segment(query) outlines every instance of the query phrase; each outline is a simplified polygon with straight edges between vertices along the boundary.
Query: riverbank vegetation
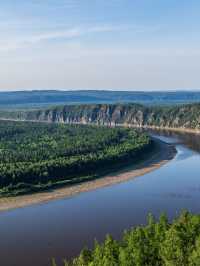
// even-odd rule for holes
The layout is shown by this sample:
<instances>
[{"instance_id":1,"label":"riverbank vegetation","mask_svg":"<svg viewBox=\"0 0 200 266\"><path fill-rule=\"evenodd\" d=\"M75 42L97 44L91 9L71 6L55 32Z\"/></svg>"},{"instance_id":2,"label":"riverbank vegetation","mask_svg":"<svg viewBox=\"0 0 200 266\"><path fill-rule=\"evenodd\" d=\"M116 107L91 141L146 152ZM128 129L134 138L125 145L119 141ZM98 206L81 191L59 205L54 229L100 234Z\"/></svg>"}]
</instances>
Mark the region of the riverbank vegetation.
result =
<instances>
[{"instance_id":1,"label":"riverbank vegetation","mask_svg":"<svg viewBox=\"0 0 200 266\"><path fill-rule=\"evenodd\" d=\"M104 174L119 168L131 162L133 163L144 157L144 153L152 150L153 143L147 135L136 131L132 129L100 127L91 126L41 123L26 122L0 121L0 196L18 195L61 186L64 185L77 183L96 178Z\"/></svg>"},{"instance_id":2,"label":"riverbank vegetation","mask_svg":"<svg viewBox=\"0 0 200 266\"><path fill-rule=\"evenodd\" d=\"M200 215L193 215L185 211L170 224L165 215L161 215L159 221L155 221L152 215L149 215L147 226L140 226L124 232L123 236L121 241L117 241L108 235L102 245L95 241L94 250L83 249L79 257L75 258L72 262L63 261L65 266L200 266ZM56 262L54 259L51 266L56 266Z\"/></svg>"}]
</instances>

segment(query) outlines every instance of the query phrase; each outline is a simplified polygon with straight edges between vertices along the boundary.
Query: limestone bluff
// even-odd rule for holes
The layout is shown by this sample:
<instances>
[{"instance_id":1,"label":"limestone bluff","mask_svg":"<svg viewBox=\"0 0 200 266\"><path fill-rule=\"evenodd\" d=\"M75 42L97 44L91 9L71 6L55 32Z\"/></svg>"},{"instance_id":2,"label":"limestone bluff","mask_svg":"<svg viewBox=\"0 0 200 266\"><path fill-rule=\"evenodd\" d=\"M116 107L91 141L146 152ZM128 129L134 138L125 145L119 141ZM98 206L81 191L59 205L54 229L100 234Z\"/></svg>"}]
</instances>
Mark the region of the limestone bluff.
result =
<instances>
[{"instance_id":1,"label":"limestone bluff","mask_svg":"<svg viewBox=\"0 0 200 266\"><path fill-rule=\"evenodd\" d=\"M80 105L66 105L54 107L46 109L20 111L10 112L2 111L0 114L1 119L27 120L32 121L38 121L70 123L74 123L106 125L118 125L116 124L129 125L139 127L150 127L171 128L190 129L198 131L200 130L200 104L173 105L169 106L148 106L137 104L88 104Z\"/></svg>"}]
</instances>

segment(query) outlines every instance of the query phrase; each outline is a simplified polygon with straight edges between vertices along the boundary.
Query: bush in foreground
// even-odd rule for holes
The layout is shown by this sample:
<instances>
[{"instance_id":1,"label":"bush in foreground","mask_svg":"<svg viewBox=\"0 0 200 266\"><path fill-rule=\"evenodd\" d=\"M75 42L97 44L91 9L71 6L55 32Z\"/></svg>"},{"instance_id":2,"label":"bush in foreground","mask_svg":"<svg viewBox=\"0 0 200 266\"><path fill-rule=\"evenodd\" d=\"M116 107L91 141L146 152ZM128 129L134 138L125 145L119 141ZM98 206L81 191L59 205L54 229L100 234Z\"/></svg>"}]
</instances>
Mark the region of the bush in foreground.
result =
<instances>
[{"instance_id":1,"label":"bush in foreground","mask_svg":"<svg viewBox=\"0 0 200 266\"><path fill-rule=\"evenodd\" d=\"M142 266L200 266L200 215L193 215L185 211L171 223L169 223L167 217L165 215L161 215L159 221L155 221L152 215L149 215L148 220L148 224L145 226L139 226L123 233L123 237L121 241L115 241L109 234L105 239L104 243L100 244L96 241L93 250L83 249L80 255L71 262L63 261L64 266ZM57 266L54 259L51 266Z\"/></svg>"}]
</instances>

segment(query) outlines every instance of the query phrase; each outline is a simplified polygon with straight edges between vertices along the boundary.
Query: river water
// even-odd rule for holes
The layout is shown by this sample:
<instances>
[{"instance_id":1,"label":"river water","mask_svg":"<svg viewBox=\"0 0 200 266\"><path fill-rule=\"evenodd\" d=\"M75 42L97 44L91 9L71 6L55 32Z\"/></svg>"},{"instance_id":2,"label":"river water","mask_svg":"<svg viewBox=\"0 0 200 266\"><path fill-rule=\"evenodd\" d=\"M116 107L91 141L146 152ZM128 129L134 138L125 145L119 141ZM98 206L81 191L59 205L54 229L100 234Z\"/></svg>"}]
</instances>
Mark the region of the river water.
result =
<instances>
[{"instance_id":1,"label":"river water","mask_svg":"<svg viewBox=\"0 0 200 266\"><path fill-rule=\"evenodd\" d=\"M81 248L85 246L91 247L94 239L95 238L102 241L107 233L112 234L115 238L119 238L124 229L128 229L132 226L145 223L147 214L151 211L157 218L163 210L171 218L175 217L182 209L187 209L195 213L200 213L200 136L186 133L182 134L178 134L167 132L152 132L165 141L176 144L177 153L176 157L165 165L154 171L129 181L93 191L74 196L71 198L52 201L47 203L4 212L0 212L0 265L5 266L46 266L51 265L50 262L51 257L56 257L58 265L62 265L60 260L65 257L69 258L78 254Z\"/></svg>"}]
</instances>

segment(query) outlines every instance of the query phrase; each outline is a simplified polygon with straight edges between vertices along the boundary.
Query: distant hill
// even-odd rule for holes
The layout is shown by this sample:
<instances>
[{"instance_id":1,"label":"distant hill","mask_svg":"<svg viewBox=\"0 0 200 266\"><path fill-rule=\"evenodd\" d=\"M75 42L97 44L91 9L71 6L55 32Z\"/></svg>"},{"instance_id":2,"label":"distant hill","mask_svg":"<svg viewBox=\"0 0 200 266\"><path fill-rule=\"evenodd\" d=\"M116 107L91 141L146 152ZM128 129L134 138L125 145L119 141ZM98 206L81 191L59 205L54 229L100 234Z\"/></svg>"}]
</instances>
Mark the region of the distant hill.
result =
<instances>
[{"instance_id":1,"label":"distant hill","mask_svg":"<svg viewBox=\"0 0 200 266\"><path fill-rule=\"evenodd\" d=\"M0 108L30 108L50 106L64 104L88 104L92 103L96 104L101 103L139 103L147 105L179 104L188 103L200 102L200 91L196 92L183 91L163 92L140 92L132 91L134 92L126 91L107 91L85 90L73 91L45 90L40 91L29 91L7 92L0 92Z\"/></svg>"}]
</instances>

